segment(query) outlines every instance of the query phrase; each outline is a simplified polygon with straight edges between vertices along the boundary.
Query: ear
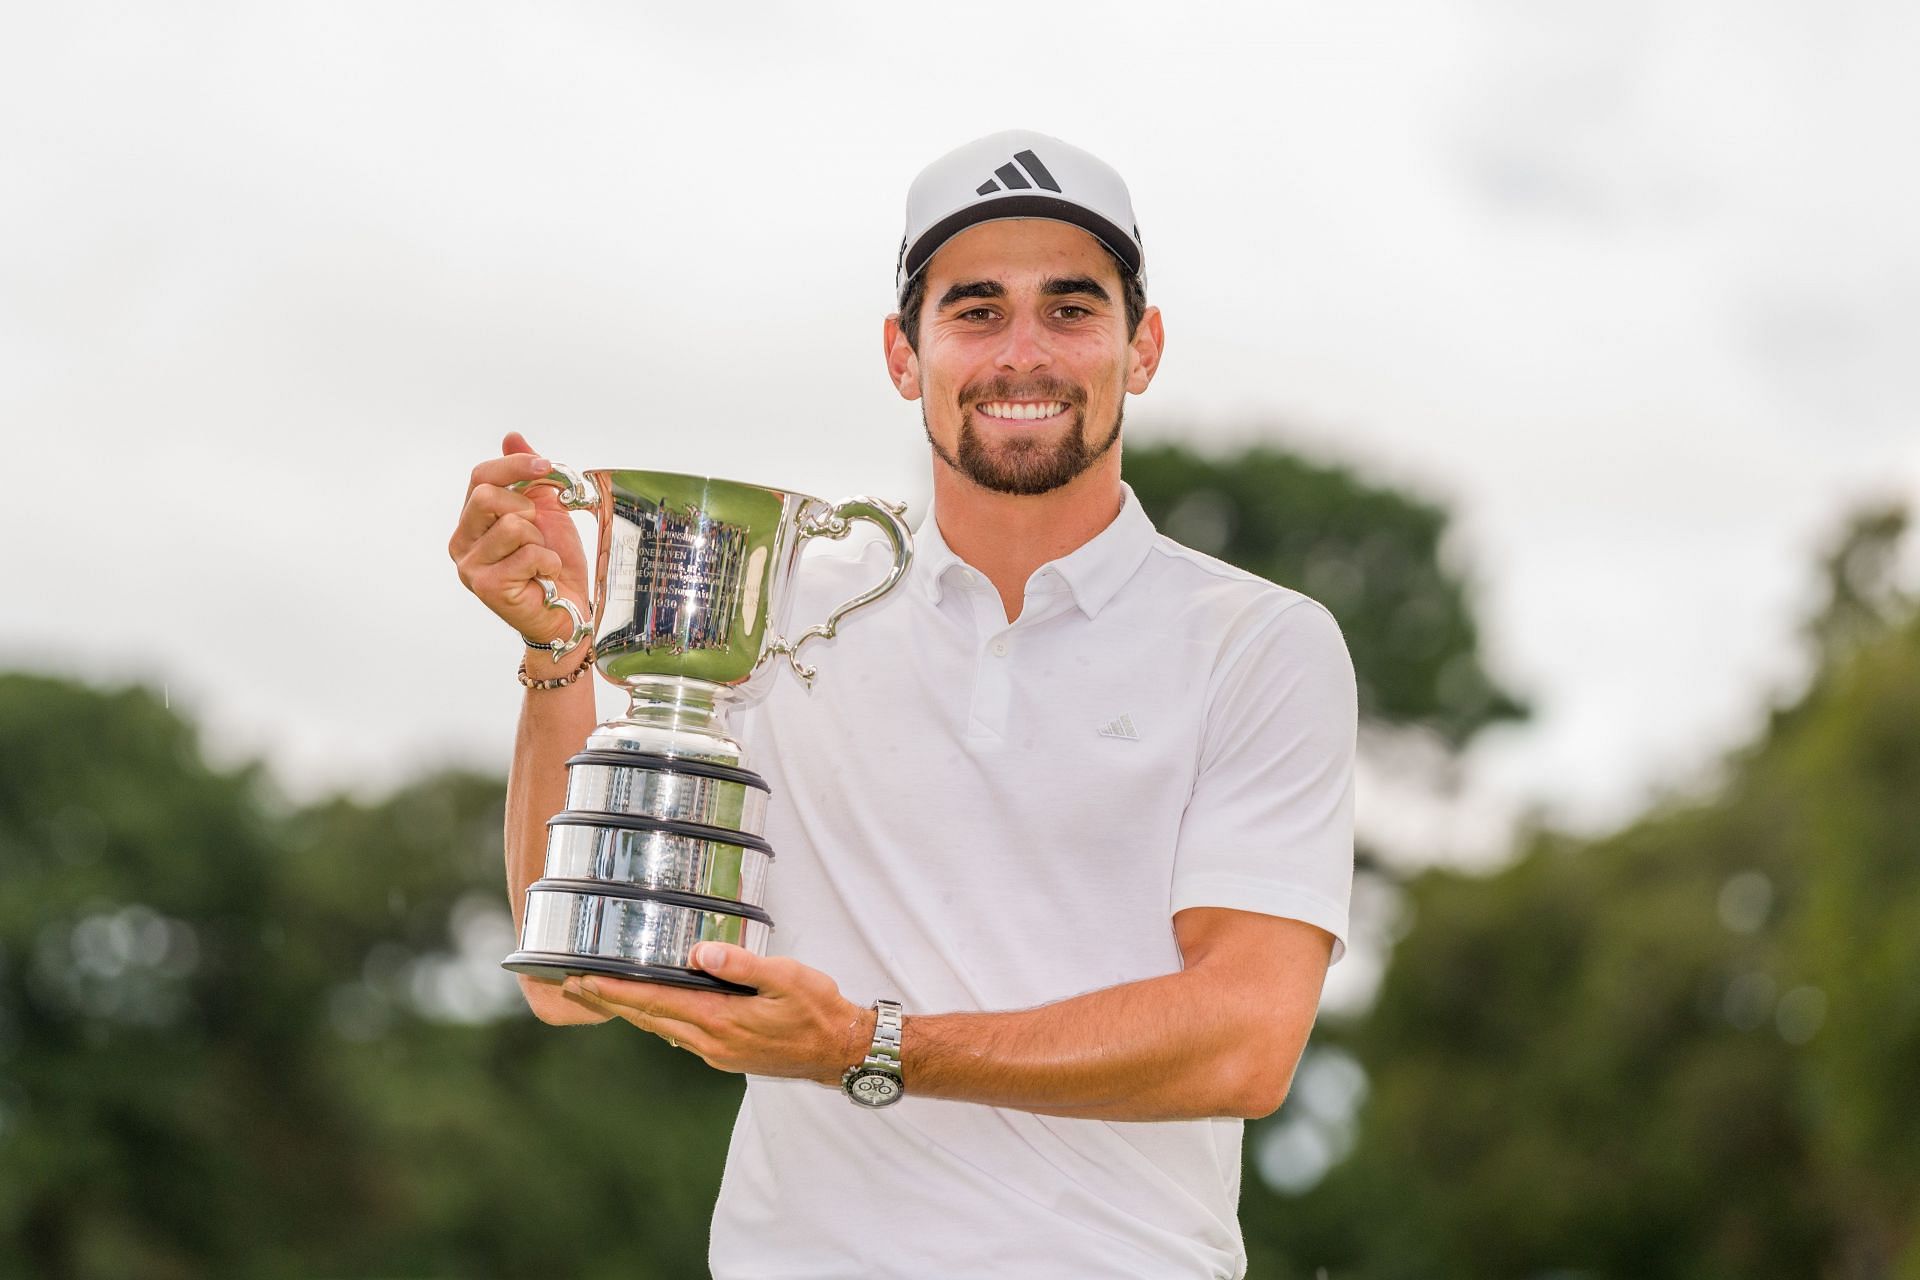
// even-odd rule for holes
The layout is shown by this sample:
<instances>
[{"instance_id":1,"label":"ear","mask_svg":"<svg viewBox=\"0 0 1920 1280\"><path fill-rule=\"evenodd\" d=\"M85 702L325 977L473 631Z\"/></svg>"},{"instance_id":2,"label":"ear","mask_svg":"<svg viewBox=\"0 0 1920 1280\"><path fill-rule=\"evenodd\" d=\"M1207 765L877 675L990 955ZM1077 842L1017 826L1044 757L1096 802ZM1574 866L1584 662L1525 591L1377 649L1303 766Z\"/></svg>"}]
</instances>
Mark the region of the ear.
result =
<instances>
[{"instance_id":1,"label":"ear","mask_svg":"<svg viewBox=\"0 0 1920 1280\"><path fill-rule=\"evenodd\" d=\"M917 358L901 327L899 314L895 313L886 317L883 330L884 352L889 376L903 399L916 400L921 397L921 391Z\"/></svg>"},{"instance_id":2,"label":"ear","mask_svg":"<svg viewBox=\"0 0 1920 1280\"><path fill-rule=\"evenodd\" d=\"M1164 347L1164 331L1159 308L1150 305L1145 311L1130 345L1128 378L1126 387L1127 393L1138 394L1146 390L1157 370Z\"/></svg>"}]
</instances>

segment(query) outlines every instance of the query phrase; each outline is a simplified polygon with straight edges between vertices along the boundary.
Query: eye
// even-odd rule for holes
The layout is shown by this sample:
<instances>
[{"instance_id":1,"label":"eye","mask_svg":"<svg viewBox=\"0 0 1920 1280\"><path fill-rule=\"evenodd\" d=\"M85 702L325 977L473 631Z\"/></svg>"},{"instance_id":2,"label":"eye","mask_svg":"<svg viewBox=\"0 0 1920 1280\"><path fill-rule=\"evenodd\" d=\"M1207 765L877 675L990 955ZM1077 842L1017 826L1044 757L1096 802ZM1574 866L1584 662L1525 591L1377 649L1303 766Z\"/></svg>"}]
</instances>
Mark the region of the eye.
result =
<instances>
[{"instance_id":1,"label":"eye","mask_svg":"<svg viewBox=\"0 0 1920 1280\"><path fill-rule=\"evenodd\" d=\"M960 313L958 318L963 320L978 319L991 319L994 314L993 309L986 307L974 307Z\"/></svg>"},{"instance_id":2,"label":"eye","mask_svg":"<svg viewBox=\"0 0 1920 1280\"><path fill-rule=\"evenodd\" d=\"M1091 314L1087 308L1074 304L1066 304L1056 310L1056 314L1065 319L1077 319Z\"/></svg>"}]
</instances>

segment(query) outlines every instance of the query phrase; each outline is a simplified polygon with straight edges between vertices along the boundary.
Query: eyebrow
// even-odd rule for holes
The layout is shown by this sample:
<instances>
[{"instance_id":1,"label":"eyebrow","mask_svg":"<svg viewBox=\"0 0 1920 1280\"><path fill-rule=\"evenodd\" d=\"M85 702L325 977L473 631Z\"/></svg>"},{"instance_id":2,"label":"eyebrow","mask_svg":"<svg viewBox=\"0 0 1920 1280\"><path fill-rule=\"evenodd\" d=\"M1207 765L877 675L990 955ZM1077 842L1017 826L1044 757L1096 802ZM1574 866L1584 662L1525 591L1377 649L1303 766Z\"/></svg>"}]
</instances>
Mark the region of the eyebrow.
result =
<instances>
[{"instance_id":1,"label":"eyebrow","mask_svg":"<svg viewBox=\"0 0 1920 1280\"><path fill-rule=\"evenodd\" d=\"M1050 296L1084 295L1105 302L1111 301L1110 295L1100 283L1089 277L1072 277L1070 278L1051 278L1042 285L1042 294Z\"/></svg>"},{"instance_id":2,"label":"eyebrow","mask_svg":"<svg viewBox=\"0 0 1920 1280\"><path fill-rule=\"evenodd\" d=\"M985 280L977 280L969 282L957 283L949 288L939 300L938 307L943 309L959 301L975 299L997 299L1006 297L1005 287L997 281Z\"/></svg>"},{"instance_id":3,"label":"eyebrow","mask_svg":"<svg viewBox=\"0 0 1920 1280\"><path fill-rule=\"evenodd\" d=\"M1064 296L1081 295L1107 302L1111 302L1111 295L1099 282L1090 277L1054 277L1042 282L1041 293L1046 296ZM992 280L976 280L954 284L942 295L937 305L940 310L960 301L980 299L1001 299L1007 297L1007 290L1002 283Z\"/></svg>"}]
</instances>

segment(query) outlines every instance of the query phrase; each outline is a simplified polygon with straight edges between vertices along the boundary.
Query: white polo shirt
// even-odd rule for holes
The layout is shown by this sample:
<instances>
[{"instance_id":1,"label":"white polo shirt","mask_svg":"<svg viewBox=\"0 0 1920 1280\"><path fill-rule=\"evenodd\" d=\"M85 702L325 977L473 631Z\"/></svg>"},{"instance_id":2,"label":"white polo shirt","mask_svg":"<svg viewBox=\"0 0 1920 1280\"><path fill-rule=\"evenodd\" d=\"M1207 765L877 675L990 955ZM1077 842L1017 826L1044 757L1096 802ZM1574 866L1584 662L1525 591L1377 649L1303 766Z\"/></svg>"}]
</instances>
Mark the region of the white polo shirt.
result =
<instances>
[{"instance_id":1,"label":"white polo shirt","mask_svg":"<svg viewBox=\"0 0 1920 1280\"><path fill-rule=\"evenodd\" d=\"M766 905L776 923L771 949L830 973L853 1002L897 998L909 1014L1025 1008L1181 968L1170 917L1187 906L1228 907L1304 920L1331 932L1343 954L1353 865L1352 806L1357 710L1354 671L1337 623L1321 604L1159 536L1129 488L1119 517L1089 543L1031 575L1020 617L1010 625L992 585L953 554L928 516L907 581L803 655L820 669L811 692L789 677L741 719L748 760L774 787L767 834L777 854ZM1237 1277L1246 1265L1237 1219L1243 1123L1234 1119L1125 1123L1061 1118L915 1096L909 1057L903 1102L871 1112L814 1083L749 1077L715 1212L710 1260L718 1280L828 1278ZM803 561L791 628L808 626L883 574L881 557L838 548Z\"/></svg>"}]
</instances>

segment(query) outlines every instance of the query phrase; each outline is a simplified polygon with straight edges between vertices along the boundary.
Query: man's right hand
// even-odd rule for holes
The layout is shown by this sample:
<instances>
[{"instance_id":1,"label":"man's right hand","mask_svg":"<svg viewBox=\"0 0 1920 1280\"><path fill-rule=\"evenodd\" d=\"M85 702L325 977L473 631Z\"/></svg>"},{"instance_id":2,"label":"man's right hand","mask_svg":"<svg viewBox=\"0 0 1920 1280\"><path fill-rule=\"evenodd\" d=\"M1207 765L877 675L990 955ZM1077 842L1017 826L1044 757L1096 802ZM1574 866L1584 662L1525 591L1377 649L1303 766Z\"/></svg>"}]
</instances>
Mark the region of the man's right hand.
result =
<instances>
[{"instance_id":1,"label":"man's right hand","mask_svg":"<svg viewBox=\"0 0 1920 1280\"><path fill-rule=\"evenodd\" d=\"M537 577L553 578L560 594L584 609L588 600L587 559L572 518L549 485L520 492L509 486L548 475L552 465L515 432L502 442L502 456L482 462L471 473L465 503L448 548L462 582L484 605L525 638L537 642L570 635L572 624L564 610L547 606ZM593 723L593 686L589 677L557 690L534 692L524 698L507 787L504 845L507 892L517 938L522 927L528 886L543 873L547 818L566 807L567 760L586 739ZM536 1017L553 1024L588 1024L607 1020L607 1013L566 995L558 985L521 976L518 983ZM587 650L584 645L555 662L543 651L527 650L524 672L539 681L579 673Z\"/></svg>"},{"instance_id":2,"label":"man's right hand","mask_svg":"<svg viewBox=\"0 0 1920 1280\"><path fill-rule=\"evenodd\" d=\"M561 594L585 611L588 600L586 559L578 533L550 485L517 492L509 485L547 475L552 466L518 433L509 433L502 442L502 456L482 462L471 472L466 501L448 548L463 584L487 607L527 640L538 642L571 635L571 623L564 610L547 606L537 577L553 578ZM577 660L571 654L561 662L571 666Z\"/></svg>"}]
</instances>

